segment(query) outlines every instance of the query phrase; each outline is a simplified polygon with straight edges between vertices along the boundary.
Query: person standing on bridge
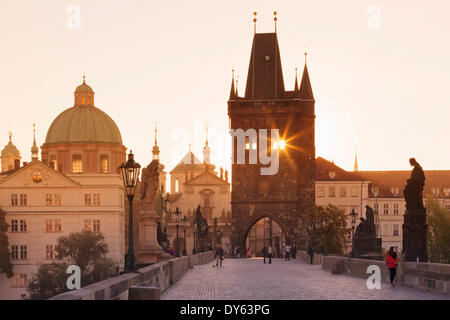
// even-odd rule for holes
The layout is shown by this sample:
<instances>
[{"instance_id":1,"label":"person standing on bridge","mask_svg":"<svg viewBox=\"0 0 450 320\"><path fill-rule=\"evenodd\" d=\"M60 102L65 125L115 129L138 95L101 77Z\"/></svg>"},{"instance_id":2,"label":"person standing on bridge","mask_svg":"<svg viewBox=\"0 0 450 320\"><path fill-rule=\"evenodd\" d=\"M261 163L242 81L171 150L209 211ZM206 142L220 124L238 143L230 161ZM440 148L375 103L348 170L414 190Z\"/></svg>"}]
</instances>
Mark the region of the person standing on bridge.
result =
<instances>
[{"instance_id":1,"label":"person standing on bridge","mask_svg":"<svg viewBox=\"0 0 450 320\"><path fill-rule=\"evenodd\" d=\"M269 262L267 263L271 264L272 262L272 250L273 250L271 245L269 244L268 248L267 249L267 253L269 260Z\"/></svg>"},{"instance_id":2,"label":"person standing on bridge","mask_svg":"<svg viewBox=\"0 0 450 320\"><path fill-rule=\"evenodd\" d=\"M219 244L216 249L215 258L216 256L216 266L219 266L219 262L220 263L220 267L222 267L222 264L224 253L223 249L220 244Z\"/></svg>"},{"instance_id":3,"label":"person standing on bridge","mask_svg":"<svg viewBox=\"0 0 450 320\"><path fill-rule=\"evenodd\" d=\"M285 249L285 259L286 261L290 261L289 254L290 256L290 249L291 249L289 244L286 244Z\"/></svg>"},{"instance_id":4,"label":"person standing on bridge","mask_svg":"<svg viewBox=\"0 0 450 320\"><path fill-rule=\"evenodd\" d=\"M386 263L390 273L390 285L391 287L395 286L394 281L394 280L396 276L396 270L398 263L397 253L395 252L394 247L390 247L390 248L387 254L386 255Z\"/></svg>"},{"instance_id":5,"label":"person standing on bridge","mask_svg":"<svg viewBox=\"0 0 450 320\"><path fill-rule=\"evenodd\" d=\"M262 251L263 256L264 260L264 264L266 264L267 249L267 248L264 244L264 246L261 251Z\"/></svg>"}]
</instances>

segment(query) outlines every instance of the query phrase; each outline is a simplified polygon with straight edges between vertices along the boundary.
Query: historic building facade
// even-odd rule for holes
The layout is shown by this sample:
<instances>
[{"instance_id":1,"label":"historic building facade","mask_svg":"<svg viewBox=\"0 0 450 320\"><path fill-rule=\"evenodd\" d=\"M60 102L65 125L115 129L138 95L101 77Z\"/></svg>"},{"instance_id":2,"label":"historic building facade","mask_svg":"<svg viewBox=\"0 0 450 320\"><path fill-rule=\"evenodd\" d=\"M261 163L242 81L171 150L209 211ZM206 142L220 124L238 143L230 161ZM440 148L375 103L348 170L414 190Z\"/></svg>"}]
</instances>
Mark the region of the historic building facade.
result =
<instances>
[{"instance_id":1,"label":"historic building facade","mask_svg":"<svg viewBox=\"0 0 450 320\"><path fill-rule=\"evenodd\" d=\"M297 78L292 92L285 90L277 37L277 33L255 33L253 41L246 87L244 96L239 96L235 88L233 75L230 96L228 102L228 113L230 121L230 127L235 133L241 128L245 134L245 150L238 149L240 144L238 138L234 136L232 163L232 202L233 246L241 246L241 253L244 254L248 234L253 225L263 218L269 218L280 226L287 241L291 241L299 235L298 227L302 216L309 213L314 205L315 141L315 102L306 65L299 88ZM258 155L256 164L250 164L249 160L255 152L259 153L261 139L257 137L261 129L267 129L267 135L271 138L271 129L279 129L279 137L267 143L268 153L279 150L279 169L274 175L261 175L261 169L269 166L262 164ZM238 163L238 152L245 152L245 163ZM256 133L256 137L251 135L252 129Z\"/></svg>"},{"instance_id":2,"label":"historic building facade","mask_svg":"<svg viewBox=\"0 0 450 320\"><path fill-rule=\"evenodd\" d=\"M75 90L75 106L62 112L53 122L48 130L46 140L42 148L42 160L37 159L39 150L34 139L32 150L32 161L10 170L10 159L20 160L20 155L12 147L10 142L2 155L8 156L7 170L0 174L0 206L6 213L6 221L9 225L8 236L14 275L10 280L4 274L0 274L0 299L18 299L27 294L26 290L28 283L36 273L40 264L56 261L55 248L59 237L86 230L103 233L109 250L108 256L117 263L118 269L123 267L125 247L124 217L125 213L124 204L125 198L122 178L116 169L125 159L125 151L119 130L113 120L102 111L94 106L94 91L84 82Z\"/></svg>"}]
</instances>

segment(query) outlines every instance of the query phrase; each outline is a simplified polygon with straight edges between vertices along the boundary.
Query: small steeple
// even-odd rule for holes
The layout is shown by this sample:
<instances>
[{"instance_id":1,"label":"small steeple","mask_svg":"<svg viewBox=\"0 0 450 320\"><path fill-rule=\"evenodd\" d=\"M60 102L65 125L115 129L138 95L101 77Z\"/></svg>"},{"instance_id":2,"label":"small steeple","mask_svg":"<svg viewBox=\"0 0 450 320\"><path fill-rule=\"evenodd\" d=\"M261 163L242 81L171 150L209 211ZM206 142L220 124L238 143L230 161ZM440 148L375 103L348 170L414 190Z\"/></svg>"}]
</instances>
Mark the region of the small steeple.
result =
<instances>
[{"instance_id":1,"label":"small steeple","mask_svg":"<svg viewBox=\"0 0 450 320\"><path fill-rule=\"evenodd\" d=\"M297 71L298 70L296 66L295 71L295 78L294 91L298 91L299 90L298 86L298 82Z\"/></svg>"},{"instance_id":2,"label":"small steeple","mask_svg":"<svg viewBox=\"0 0 450 320\"><path fill-rule=\"evenodd\" d=\"M208 126L206 126L206 140L205 145L203 149L203 163L208 164L210 164L210 152L211 154L210 148L208 144Z\"/></svg>"},{"instance_id":3,"label":"small steeple","mask_svg":"<svg viewBox=\"0 0 450 320\"><path fill-rule=\"evenodd\" d=\"M236 97L235 86L234 71L234 67L232 70L232 80L229 99L230 101L231 99Z\"/></svg>"},{"instance_id":4,"label":"small steeple","mask_svg":"<svg viewBox=\"0 0 450 320\"><path fill-rule=\"evenodd\" d=\"M310 100L314 100L314 98L311 84L307 67L307 53L305 50L305 64L302 77L301 83L300 85L299 96L301 99Z\"/></svg>"},{"instance_id":5,"label":"small steeple","mask_svg":"<svg viewBox=\"0 0 450 320\"><path fill-rule=\"evenodd\" d=\"M354 168L354 172L357 172L358 170L357 154L357 150L355 150L355 159Z\"/></svg>"},{"instance_id":6,"label":"small steeple","mask_svg":"<svg viewBox=\"0 0 450 320\"><path fill-rule=\"evenodd\" d=\"M235 94L237 98L239 96L238 89L238 81L239 75L237 75L236 78L236 87Z\"/></svg>"},{"instance_id":7,"label":"small steeple","mask_svg":"<svg viewBox=\"0 0 450 320\"><path fill-rule=\"evenodd\" d=\"M277 11L275 11L273 12L274 16L275 31L276 34L277 32Z\"/></svg>"},{"instance_id":8,"label":"small steeple","mask_svg":"<svg viewBox=\"0 0 450 320\"><path fill-rule=\"evenodd\" d=\"M153 160L159 160L160 158L159 159L160 150L157 143L157 126L155 122L155 128L154 133L155 131L155 136L154 145L152 151L153 156Z\"/></svg>"},{"instance_id":9,"label":"small steeple","mask_svg":"<svg viewBox=\"0 0 450 320\"><path fill-rule=\"evenodd\" d=\"M256 34L256 24L257 20L256 15L257 17L257 12L256 11L253 13L254 17L253 21L254 23L254 34Z\"/></svg>"},{"instance_id":10,"label":"small steeple","mask_svg":"<svg viewBox=\"0 0 450 320\"><path fill-rule=\"evenodd\" d=\"M38 160L38 158L39 148L37 146L35 136L36 129L35 128L36 126L34 122L33 125L33 146L31 148L31 160Z\"/></svg>"},{"instance_id":11,"label":"small steeple","mask_svg":"<svg viewBox=\"0 0 450 320\"><path fill-rule=\"evenodd\" d=\"M95 93L91 87L87 84L86 83L85 76L83 73L83 83L77 87L74 93L74 105L77 106L94 106L94 95Z\"/></svg>"}]
</instances>

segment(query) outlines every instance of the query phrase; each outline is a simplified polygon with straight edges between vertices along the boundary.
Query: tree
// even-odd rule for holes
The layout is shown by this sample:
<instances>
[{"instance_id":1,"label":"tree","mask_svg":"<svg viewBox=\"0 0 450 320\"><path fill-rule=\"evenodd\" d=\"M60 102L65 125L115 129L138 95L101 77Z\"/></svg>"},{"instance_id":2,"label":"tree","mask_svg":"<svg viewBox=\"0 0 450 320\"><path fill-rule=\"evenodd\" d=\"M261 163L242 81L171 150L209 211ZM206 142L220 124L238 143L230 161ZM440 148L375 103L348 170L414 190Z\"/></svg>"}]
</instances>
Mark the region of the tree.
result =
<instances>
[{"instance_id":1,"label":"tree","mask_svg":"<svg viewBox=\"0 0 450 320\"><path fill-rule=\"evenodd\" d=\"M68 275L66 272L68 265L76 265L80 267L81 275L81 285L85 286L95 282L103 280L112 276L117 275L116 265L111 259L105 258L108 251L108 247L105 241L104 236L100 233L88 231L83 231L79 233L72 233L65 237L58 238L56 249L56 255L59 261L55 263L41 265L36 276L29 285L30 299L45 299L67 291L66 282Z\"/></svg>"},{"instance_id":2,"label":"tree","mask_svg":"<svg viewBox=\"0 0 450 320\"><path fill-rule=\"evenodd\" d=\"M327 244L327 249L328 253L337 254L343 254L346 248L348 230L347 225L347 216L344 211L330 204L327 206L315 206L314 213L310 218L309 223L313 223L314 231L313 235L319 240L318 248L321 252L325 252L325 244Z\"/></svg>"},{"instance_id":3,"label":"tree","mask_svg":"<svg viewBox=\"0 0 450 320\"><path fill-rule=\"evenodd\" d=\"M427 213L427 222L428 226L427 235L427 248L428 258L430 262L439 263L450 263L450 212L444 208L438 200L434 198L428 198L426 203Z\"/></svg>"},{"instance_id":4,"label":"tree","mask_svg":"<svg viewBox=\"0 0 450 320\"><path fill-rule=\"evenodd\" d=\"M9 225L6 222L6 212L0 208L0 273L5 273L8 278L10 278L14 275L13 270L13 266L11 262L11 256L9 250L9 243L7 233Z\"/></svg>"}]
</instances>

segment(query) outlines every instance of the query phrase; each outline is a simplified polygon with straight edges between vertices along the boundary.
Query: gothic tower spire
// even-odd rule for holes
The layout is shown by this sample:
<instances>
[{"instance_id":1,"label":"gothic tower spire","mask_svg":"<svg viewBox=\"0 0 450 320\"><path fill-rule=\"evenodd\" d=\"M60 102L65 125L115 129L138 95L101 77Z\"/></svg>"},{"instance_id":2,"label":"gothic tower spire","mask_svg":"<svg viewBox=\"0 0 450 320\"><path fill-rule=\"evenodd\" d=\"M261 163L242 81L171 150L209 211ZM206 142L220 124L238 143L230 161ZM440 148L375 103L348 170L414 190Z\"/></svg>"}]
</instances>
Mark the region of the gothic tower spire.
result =
<instances>
[{"instance_id":1,"label":"gothic tower spire","mask_svg":"<svg viewBox=\"0 0 450 320\"><path fill-rule=\"evenodd\" d=\"M152 151L153 156L153 160L157 160L161 159L159 157L160 151L157 142L157 126L155 122L155 130L154 128L155 136L154 145Z\"/></svg>"},{"instance_id":2,"label":"gothic tower spire","mask_svg":"<svg viewBox=\"0 0 450 320\"><path fill-rule=\"evenodd\" d=\"M31 148L31 160L37 160L38 158L39 148L37 146L35 136L36 129L35 128L36 126L34 122L33 125L33 146Z\"/></svg>"},{"instance_id":3,"label":"gothic tower spire","mask_svg":"<svg viewBox=\"0 0 450 320\"><path fill-rule=\"evenodd\" d=\"M358 167L357 154L357 150L355 150L355 156L354 171L356 172L358 171Z\"/></svg>"}]
</instances>

